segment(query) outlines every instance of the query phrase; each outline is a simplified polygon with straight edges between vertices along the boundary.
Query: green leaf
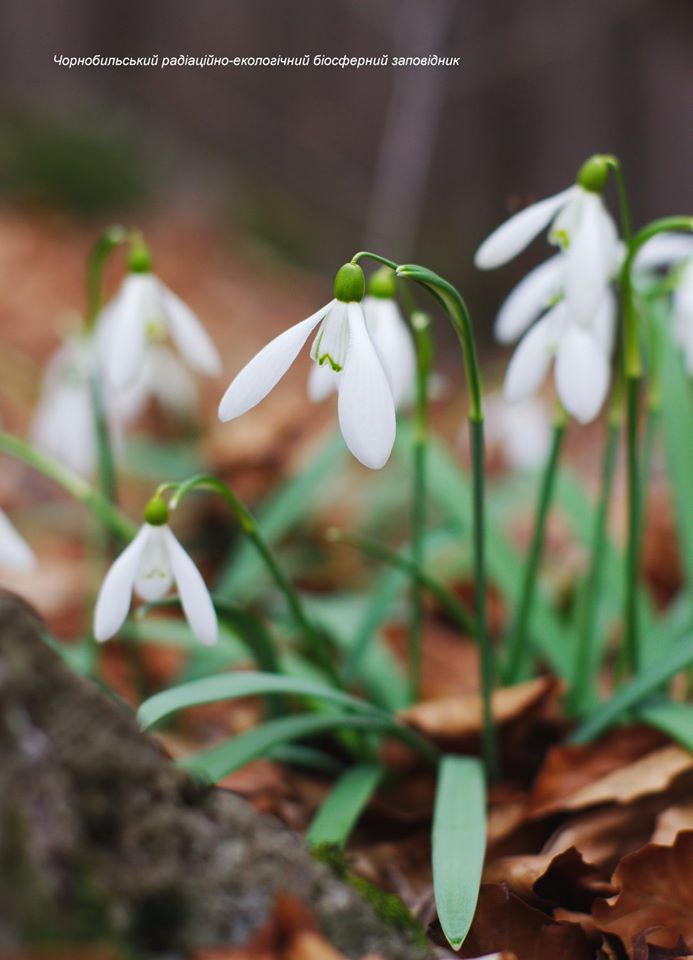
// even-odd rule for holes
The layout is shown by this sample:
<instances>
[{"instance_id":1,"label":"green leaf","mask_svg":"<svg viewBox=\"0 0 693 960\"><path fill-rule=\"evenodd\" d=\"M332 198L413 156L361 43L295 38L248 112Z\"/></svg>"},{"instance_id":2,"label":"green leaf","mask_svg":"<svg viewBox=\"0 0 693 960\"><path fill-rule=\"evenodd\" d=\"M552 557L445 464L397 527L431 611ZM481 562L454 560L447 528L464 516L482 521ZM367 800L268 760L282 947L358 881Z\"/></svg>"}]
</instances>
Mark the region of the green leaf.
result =
<instances>
[{"instance_id":1,"label":"green leaf","mask_svg":"<svg viewBox=\"0 0 693 960\"><path fill-rule=\"evenodd\" d=\"M598 736L616 722L627 711L632 709L651 693L669 681L673 676L693 662L693 636L688 636L665 649L660 658L618 689L609 700L602 704L575 730L569 739L573 743L579 744L586 743Z\"/></svg>"},{"instance_id":2,"label":"green leaf","mask_svg":"<svg viewBox=\"0 0 693 960\"><path fill-rule=\"evenodd\" d=\"M673 341L669 330L663 329L660 339L662 372L661 379L662 424L669 479L673 495L677 529L682 562L689 591L693 588L693 511L690 507L693 472L693 401L690 384L684 369L680 351ZM662 318L656 318L655 322L664 328L665 324Z\"/></svg>"},{"instance_id":3,"label":"green leaf","mask_svg":"<svg viewBox=\"0 0 693 960\"><path fill-rule=\"evenodd\" d=\"M637 711L637 718L666 734L685 748L693 752L693 706L686 703L671 701L640 706Z\"/></svg>"},{"instance_id":4,"label":"green leaf","mask_svg":"<svg viewBox=\"0 0 693 960\"><path fill-rule=\"evenodd\" d=\"M311 846L327 844L343 848L346 844L349 836L361 813L382 781L385 771L382 766L374 764L360 764L352 767L343 774L323 803L311 824L306 836L306 842Z\"/></svg>"},{"instance_id":5,"label":"green leaf","mask_svg":"<svg viewBox=\"0 0 693 960\"><path fill-rule=\"evenodd\" d=\"M229 699L270 694L278 694L314 697L373 716L387 716L366 701L312 681L269 673L252 672L226 674L192 681L155 694L141 705L138 712L138 720L143 728L148 728L170 714L185 708Z\"/></svg>"},{"instance_id":6,"label":"green leaf","mask_svg":"<svg viewBox=\"0 0 693 960\"><path fill-rule=\"evenodd\" d=\"M486 846L486 802L483 766L478 759L446 756L440 762L432 831L432 859L435 902L442 929L452 948L458 950L466 937L473 919L478 899Z\"/></svg>"},{"instance_id":7,"label":"green leaf","mask_svg":"<svg viewBox=\"0 0 693 960\"><path fill-rule=\"evenodd\" d=\"M376 716L332 715L301 714L268 721L262 725L208 750L198 753L179 761L179 765L197 777L208 782L217 782L230 773L282 744L295 740L337 730L357 729L388 732L395 736L401 736L406 733L406 728L400 727L394 721Z\"/></svg>"}]
</instances>

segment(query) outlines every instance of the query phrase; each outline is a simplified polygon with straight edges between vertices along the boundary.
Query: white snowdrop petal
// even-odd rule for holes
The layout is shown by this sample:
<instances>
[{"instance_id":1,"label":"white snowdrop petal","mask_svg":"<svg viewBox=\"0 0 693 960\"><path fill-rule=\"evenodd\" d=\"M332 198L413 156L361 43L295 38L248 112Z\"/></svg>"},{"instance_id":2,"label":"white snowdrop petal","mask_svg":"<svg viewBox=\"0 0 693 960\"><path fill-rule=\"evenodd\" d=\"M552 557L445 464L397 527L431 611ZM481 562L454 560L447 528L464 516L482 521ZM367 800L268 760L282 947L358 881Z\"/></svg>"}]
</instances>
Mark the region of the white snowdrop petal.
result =
<instances>
[{"instance_id":1,"label":"white snowdrop petal","mask_svg":"<svg viewBox=\"0 0 693 960\"><path fill-rule=\"evenodd\" d=\"M559 210L567 203L577 190L575 185L557 194L529 206L517 213L495 230L482 244L477 251L474 260L478 269L492 269L506 263L522 250L548 225Z\"/></svg>"},{"instance_id":2,"label":"white snowdrop petal","mask_svg":"<svg viewBox=\"0 0 693 960\"><path fill-rule=\"evenodd\" d=\"M159 280L157 280L158 290L163 303L170 334L183 357L191 367L203 374L212 377L218 376L222 370L222 363L217 349L199 319L186 303L182 300Z\"/></svg>"},{"instance_id":3,"label":"white snowdrop petal","mask_svg":"<svg viewBox=\"0 0 693 960\"><path fill-rule=\"evenodd\" d=\"M132 592L142 553L149 538L151 527L144 525L133 540L114 562L105 577L96 602L94 617L94 636L100 642L107 640L116 634L126 619L131 602Z\"/></svg>"},{"instance_id":4,"label":"white snowdrop petal","mask_svg":"<svg viewBox=\"0 0 693 960\"><path fill-rule=\"evenodd\" d=\"M514 402L527 398L539 389L548 371L552 357L553 346L551 314L547 314L525 335L514 352L507 369L503 389L503 395L507 401Z\"/></svg>"},{"instance_id":5,"label":"white snowdrop petal","mask_svg":"<svg viewBox=\"0 0 693 960\"><path fill-rule=\"evenodd\" d=\"M335 301L331 301L314 314L280 334L262 349L237 375L231 383L220 402L218 414L222 422L236 418L256 406L274 387L284 375L294 361L310 334L323 318Z\"/></svg>"},{"instance_id":6,"label":"white snowdrop petal","mask_svg":"<svg viewBox=\"0 0 693 960\"><path fill-rule=\"evenodd\" d=\"M363 303L367 330L388 379L396 409L400 407L414 396L416 375L416 355L412 336L396 301L391 298L365 297Z\"/></svg>"},{"instance_id":7,"label":"white snowdrop petal","mask_svg":"<svg viewBox=\"0 0 693 960\"><path fill-rule=\"evenodd\" d=\"M566 258L561 254L557 254L534 269L513 289L499 310L495 325L495 336L502 343L513 343L551 303L561 291Z\"/></svg>"},{"instance_id":8,"label":"white snowdrop petal","mask_svg":"<svg viewBox=\"0 0 693 960\"><path fill-rule=\"evenodd\" d=\"M675 233L662 233L656 235L646 242L636 255L634 262L635 270L652 270L672 265L688 258L693 258L693 234Z\"/></svg>"},{"instance_id":9,"label":"white snowdrop petal","mask_svg":"<svg viewBox=\"0 0 693 960\"><path fill-rule=\"evenodd\" d=\"M604 294L606 286L610 283L618 253L618 246L611 219L605 210L600 196L583 191L584 195L581 201L581 216L566 252L565 295L569 311L578 322L585 324L591 322Z\"/></svg>"},{"instance_id":10,"label":"white snowdrop petal","mask_svg":"<svg viewBox=\"0 0 693 960\"><path fill-rule=\"evenodd\" d=\"M0 565L19 572L26 572L36 565L36 560L32 550L28 544L15 528L5 513L0 509Z\"/></svg>"},{"instance_id":11,"label":"white snowdrop petal","mask_svg":"<svg viewBox=\"0 0 693 960\"><path fill-rule=\"evenodd\" d=\"M565 409L579 422L586 423L596 418L606 398L610 381L610 367L603 349L592 332L572 323L561 339L557 354L555 372L557 393Z\"/></svg>"},{"instance_id":12,"label":"white snowdrop petal","mask_svg":"<svg viewBox=\"0 0 693 960\"><path fill-rule=\"evenodd\" d=\"M58 384L44 392L35 411L30 428L31 441L38 449L54 458L81 476L89 479L94 471L96 456L93 415L89 390L85 384Z\"/></svg>"},{"instance_id":13,"label":"white snowdrop petal","mask_svg":"<svg viewBox=\"0 0 693 960\"><path fill-rule=\"evenodd\" d=\"M151 315L156 303L156 280L151 274L130 274L124 281L116 298L108 307L109 311L106 326L106 332L102 346L105 353L102 360L109 379L115 389L122 389L134 380L138 373L144 354L147 337L147 323L154 319Z\"/></svg>"},{"instance_id":14,"label":"white snowdrop petal","mask_svg":"<svg viewBox=\"0 0 693 960\"><path fill-rule=\"evenodd\" d=\"M349 344L349 326L347 318L347 304L341 301L335 301L324 318L311 348L311 358L321 365L330 366L336 373L343 368L345 362Z\"/></svg>"},{"instance_id":15,"label":"white snowdrop petal","mask_svg":"<svg viewBox=\"0 0 693 960\"><path fill-rule=\"evenodd\" d=\"M607 358L611 357L614 347L616 328L616 298L612 289L607 288L601 303L595 315L593 325L593 331Z\"/></svg>"},{"instance_id":16,"label":"white snowdrop petal","mask_svg":"<svg viewBox=\"0 0 693 960\"><path fill-rule=\"evenodd\" d=\"M332 370L329 364L320 365L317 363L312 363L308 380L308 395L312 402L317 403L321 402L325 399L338 388L339 378L341 374Z\"/></svg>"},{"instance_id":17,"label":"white snowdrop petal","mask_svg":"<svg viewBox=\"0 0 693 960\"><path fill-rule=\"evenodd\" d=\"M381 468L388 460L395 440L396 424L394 401L388 381L375 349L367 333L364 315L360 304L348 304L350 339L348 355L339 383L338 411L341 430L348 448L357 459L366 466L375 469Z\"/></svg>"},{"instance_id":18,"label":"white snowdrop petal","mask_svg":"<svg viewBox=\"0 0 693 960\"><path fill-rule=\"evenodd\" d=\"M164 532L166 526L149 526L149 535L141 555L134 584L134 590L140 598L147 602L155 602L163 598L173 585L173 573L170 562Z\"/></svg>"},{"instance_id":19,"label":"white snowdrop petal","mask_svg":"<svg viewBox=\"0 0 693 960\"><path fill-rule=\"evenodd\" d=\"M210 595L203 578L192 560L169 528L164 526L163 531L164 539L184 613L193 632L199 641L205 645L212 646L217 642L218 630L216 613Z\"/></svg>"}]
</instances>

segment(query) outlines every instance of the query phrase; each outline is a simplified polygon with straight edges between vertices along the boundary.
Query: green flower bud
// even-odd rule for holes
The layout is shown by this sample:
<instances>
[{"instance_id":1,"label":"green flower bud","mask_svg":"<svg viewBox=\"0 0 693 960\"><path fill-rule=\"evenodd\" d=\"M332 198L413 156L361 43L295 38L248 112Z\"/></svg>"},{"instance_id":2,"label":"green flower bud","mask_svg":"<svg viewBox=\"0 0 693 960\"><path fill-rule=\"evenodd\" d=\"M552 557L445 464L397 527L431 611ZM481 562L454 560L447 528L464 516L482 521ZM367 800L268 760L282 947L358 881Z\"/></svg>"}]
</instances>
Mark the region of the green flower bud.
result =
<instances>
[{"instance_id":1,"label":"green flower bud","mask_svg":"<svg viewBox=\"0 0 693 960\"><path fill-rule=\"evenodd\" d=\"M586 190L596 193L602 193L607 183L609 172L609 165L606 159L600 155L594 155L582 164L578 172L577 179L577 183Z\"/></svg>"},{"instance_id":2,"label":"green flower bud","mask_svg":"<svg viewBox=\"0 0 693 960\"><path fill-rule=\"evenodd\" d=\"M364 296L365 290L365 278L362 268L356 264L348 263L340 268L336 275L334 283L334 294L337 299L343 302L360 302Z\"/></svg>"},{"instance_id":3,"label":"green flower bud","mask_svg":"<svg viewBox=\"0 0 693 960\"><path fill-rule=\"evenodd\" d=\"M396 275L394 271L386 266L382 266L369 277L368 286L368 292L370 296L385 299L394 299L396 295Z\"/></svg>"},{"instance_id":4,"label":"green flower bud","mask_svg":"<svg viewBox=\"0 0 693 960\"><path fill-rule=\"evenodd\" d=\"M144 242L140 240L134 243L131 247L128 259L128 268L131 273L148 273L152 271L152 258L150 250Z\"/></svg>"},{"instance_id":5,"label":"green flower bud","mask_svg":"<svg viewBox=\"0 0 693 960\"><path fill-rule=\"evenodd\" d=\"M144 518L145 522L153 526L160 526L165 525L168 521L169 513L167 503L159 496L154 496L146 505L144 513Z\"/></svg>"}]
</instances>

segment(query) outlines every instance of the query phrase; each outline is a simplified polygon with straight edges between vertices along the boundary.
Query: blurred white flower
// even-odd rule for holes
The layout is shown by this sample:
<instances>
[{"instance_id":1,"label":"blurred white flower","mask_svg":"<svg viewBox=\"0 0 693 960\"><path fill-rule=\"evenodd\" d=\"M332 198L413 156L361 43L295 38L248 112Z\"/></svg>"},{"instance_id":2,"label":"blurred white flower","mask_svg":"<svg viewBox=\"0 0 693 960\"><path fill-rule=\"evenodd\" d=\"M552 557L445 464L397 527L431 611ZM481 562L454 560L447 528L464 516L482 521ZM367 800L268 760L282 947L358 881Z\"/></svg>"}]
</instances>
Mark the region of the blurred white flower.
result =
<instances>
[{"instance_id":1,"label":"blurred white flower","mask_svg":"<svg viewBox=\"0 0 693 960\"><path fill-rule=\"evenodd\" d=\"M552 432L551 419L545 402L540 398L534 397L521 404L510 403L497 391L488 395L484 401L485 438L489 449L499 448L507 467L514 470L532 471L539 468L545 463L550 449Z\"/></svg>"},{"instance_id":2,"label":"blurred white flower","mask_svg":"<svg viewBox=\"0 0 693 960\"><path fill-rule=\"evenodd\" d=\"M103 308L98 323L98 336L100 361L110 384L118 391L131 385L140 373L150 344L160 342L168 333L185 361L196 371L209 376L217 376L221 371L221 361L217 350L197 317L187 305L151 272L133 272L126 277L114 299Z\"/></svg>"},{"instance_id":3,"label":"blurred white flower","mask_svg":"<svg viewBox=\"0 0 693 960\"><path fill-rule=\"evenodd\" d=\"M334 381L326 374L317 382L311 381L312 396L323 396L336 386L340 427L346 444L354 456L367 467L379 469L387 462L394 443L396 427L395 408L388 376L368 331L361 301L364 285L362 270L349 264L341 268L335 282L335 298L311 316L285 331L270 342L236 375L219 404L219 416L222 421L234 419L257 405L274 387L288 370L313 330L320 325L311 350L311 357L318 366L339 375ZM345 283L338 283L345 270Z\"/></svg>"},{"instance_id":4,"label":"blurred white flower","mask_svg":"<svg viewBox=\"0 0 693 960\"><path fill-rule=\"evenodd\" d=\"M87 338L76 336L67 339L53 355L46 366L39 401L33 417L30 429L31 442L40 450L56 459L83 477L91 477L96 463L96 440L92 405L90 380L95 359L93 344Z\"/></svg>"},{"instance_id":5,"label":"blurred white flower","mask_svg":"<svg viewBox=\"0 0 693 960\"><path fill-rule=\"evenodd\" d=\"M117 409L118 416L128 423L141 414L151 398L166 412L180 419L190 419L199 407L199 392L195 379L186 366L172 350L165 345L152 343L148 348L135 380L127 386L118 391L111 390L111 402Z\"/></svg>"},{"instance_id":6,"label":"blurred white flower","mask_svg":"<svg viewBox=\"0 0 693 960\"><path fill-rule=\"evenodd\" d=\"M34 567L36 563L35 557L30 547L14 527L4 511L0 510L0 566L21 572L27 571Z\"/></svg>"},{"instance_id":7,"label":"blurred white flower","mask_svg":"<svg viewBox=\"0 0 693 960\"><path fill-rule=\"evenodd\" d=\"M94 617L94 635L98 641L106 641L117 633L128 615L133 591L146 602L154 602L162 599L175 583L178 590L184 613L193 632L199 641L206 645L215 645L217 638L217 619L212 601L202 576L167 524L153 524L145 522L134 539L113 564L106 575L97 599Z\"/></svg>"},{"instance_id":8,"label":"blurred white flower","mask_svg":"<svg viewBox=\"0 0 693 960\"><path fill-rule=\"evenodd\" d=\"M366 328L388 380L396 410L411 402L415 391L416 359L412 335L396 301L390 297L366 296L362 302L366 323ZM329 364L316 364L311 368L308 387L310 399L318 403L338 388L340 372L333 370Z\"/></svg>"},{"instance_id":9,"label":"blurred white flower","mask_svg":"<svg viewBox=\"0 0 693 960\"><path fill-rule=\"evenodd\" d=\"M693 258L684 265L677 287L673 296L673 330L675 339L682 349L687 370L689 374L693 375Z\"/></svg>"},{"instance_id":10,"label":"blurred white flower","mask_svg":"<svg viewBox=\"0 0 693 960\"><path fill-rule=\"evenodd\" d=\"M502 343L512 342L525 334L511 360L505 380L504 393L509 402L523 400L537 391L554 360L557 393L566 410L580 422L589 422L599 413L609 389L616 309L610 282L622 256L622 250L613 221L605 207L601 195L577 184L559 194L534 204L512 217L492 234L477 251L475 262L481 269L489 269L510 260L550 223L549 241L561 247L561 252L530 272L515 288L500 309L496 322L495 334Z\"/></svg>"}]
</instances>

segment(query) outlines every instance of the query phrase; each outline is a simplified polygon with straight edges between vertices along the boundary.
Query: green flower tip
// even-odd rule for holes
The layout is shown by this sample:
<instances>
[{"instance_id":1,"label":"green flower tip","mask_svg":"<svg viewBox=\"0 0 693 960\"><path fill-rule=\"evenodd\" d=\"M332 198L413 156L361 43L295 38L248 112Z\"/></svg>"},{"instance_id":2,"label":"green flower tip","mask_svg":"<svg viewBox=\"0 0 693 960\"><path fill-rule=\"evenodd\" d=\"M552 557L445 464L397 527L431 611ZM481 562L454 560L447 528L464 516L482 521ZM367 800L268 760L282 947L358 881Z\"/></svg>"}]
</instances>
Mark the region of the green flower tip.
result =
<instances>
[{"instance_id":1,"label":"green flower tip","mask_svg":"<svg viewBox=\"0 0 693 960\"><path fill-rule=\"evenodd\" d=\"M430 327L431 321L429 314L423 311L417 310L411 314L411 324L415 331L423 331Z\"/></svg>"},{"instance_id":2,"label":"green flower tip","mask_svg":"<svg viewBox=\"0 0 693 960\"><path fill-rule=\"evenodd\" d=\"M390 268L383 265L369 277L368 286L368 295L383 299L394 299L396 295L396 273Z\"/></svg>"},{"instance_id":3,"label":"green flower tip","mask_svg":"<svg viewBox=\"0 0 693 960\"><path fill-rule=\"evenodd\" d=\"M152 258L150 250L143 241L138 241L132 245L128 259L128 268L131 273L148 273L152 271Z\"/></svg>"},{"instance_id":4,"label":"green flower tip","mask_svg":"<svg viewBox=\"0 0 693 960\"><path fill-rule=\"evenodd\" d=\"M145 522L152 526L161 526L167 524L169 515L168 506L161 496L154 496L147 504L145 508L144 515Z\"/></svg>"},{"instance_id":5,"label":"green flower tip","mask_svg":"<svg viewBox=\"0 0 693 960\"><path fill-rule=\"evenodd\" d=\"M334 283L334 294L337 299L345 303L362 301L365 291L365 277L362 269L358 264L348 263L342 266L337 272Z\"/></svg>"},{"instance_id":6,"label":"green flower tip","mask_svg":"<svg viewBox=\"0 0 693 960\"><path fill-rule=\"evenodd\" d=\"M584 162L580 168L577 175L577 183L586 190L596 193L602 193L607 183L609 172L609 164L607 158L601 155L594 155Z\"/></svg>"}]
</instances>

